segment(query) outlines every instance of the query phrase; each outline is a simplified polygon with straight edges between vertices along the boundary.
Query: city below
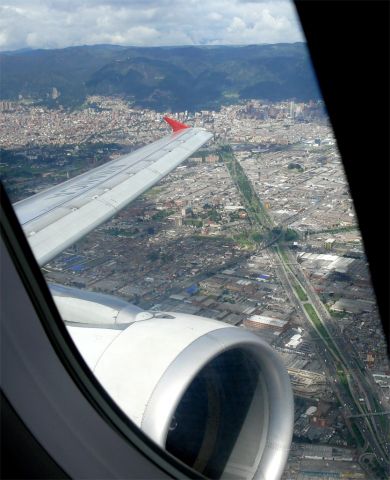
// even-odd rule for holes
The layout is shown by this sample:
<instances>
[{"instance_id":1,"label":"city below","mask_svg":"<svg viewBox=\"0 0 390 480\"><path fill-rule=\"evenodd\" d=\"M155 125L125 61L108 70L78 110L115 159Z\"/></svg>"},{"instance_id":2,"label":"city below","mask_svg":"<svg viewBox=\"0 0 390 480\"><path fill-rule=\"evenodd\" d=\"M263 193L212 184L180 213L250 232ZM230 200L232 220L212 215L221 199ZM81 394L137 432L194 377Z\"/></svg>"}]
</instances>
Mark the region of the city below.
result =
<instances>
[{"instance_id":1,"label":"city below","mask_svg":"<svg viewBox=\"0 0 390 480\"><path fill-rule=\"evenodd\" d=\"M202 127L213 134L213 139L158 184L113 218L42 268L47 281L110 294L123 298L147 310L189 313L215 319L250 330L268 342L280 355L289 373L295 400L294 437L283 479L385 479L390 477L390 365L362 241L337 146L322 102L270 102L251 100L244 103L221 107L220 111L165 113L191 126ZM0 101L0 173L13 203L169 134L161 112L138 108L119 97L90 96L82 106L74 110L52 109L25 101ZM51 96L59 95L54 87Z\"/></svg>"}]
</instances>

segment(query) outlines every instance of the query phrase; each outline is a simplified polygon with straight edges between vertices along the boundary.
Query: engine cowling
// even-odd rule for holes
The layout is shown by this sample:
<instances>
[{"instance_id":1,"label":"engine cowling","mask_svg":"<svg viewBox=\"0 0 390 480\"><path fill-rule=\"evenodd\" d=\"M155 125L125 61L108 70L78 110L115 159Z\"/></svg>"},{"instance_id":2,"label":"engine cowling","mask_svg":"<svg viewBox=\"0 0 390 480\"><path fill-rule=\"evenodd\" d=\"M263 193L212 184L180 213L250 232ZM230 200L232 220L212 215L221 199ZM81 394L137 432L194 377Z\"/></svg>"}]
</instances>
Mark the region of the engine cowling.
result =
<instances>
[{"instance_id":1,"label":"engine cowling","mask_svg":"<svg viewBox=\"0 0 390 480\"><path fill-rule=\"evenodd\" d=\"M77 309L72 313L72 296L64 296L62 290L61 300L59 295L54 297L61 312L66 304L67 321L72 314L73 323L68 323L68 329L79 350L102 385L128 417L159 445L190 466L209 478L254 479L276 480L281 476L291 443L294 413L292 392L288 375L277 354L260 338L244 329L206 318L174 312L154 313L131 310L123 303L116 304L131 312L128 323L116 324L114 329L100 326L93 329L74 324ZM108 297L100 295L101 304L107 307ZM95 294L92 308L100 308ZM80 308L80 293L75 304Z\"/></svg>"}]
</instances>

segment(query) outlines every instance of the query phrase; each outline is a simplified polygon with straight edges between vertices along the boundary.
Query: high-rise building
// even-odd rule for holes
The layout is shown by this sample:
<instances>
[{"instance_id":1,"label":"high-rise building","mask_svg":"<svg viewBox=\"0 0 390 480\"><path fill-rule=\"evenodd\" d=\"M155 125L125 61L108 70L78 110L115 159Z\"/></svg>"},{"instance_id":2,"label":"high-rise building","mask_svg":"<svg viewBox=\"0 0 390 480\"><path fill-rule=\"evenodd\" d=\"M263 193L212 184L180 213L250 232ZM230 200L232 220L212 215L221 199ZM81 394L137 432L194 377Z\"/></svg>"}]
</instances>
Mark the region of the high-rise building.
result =
<instances>
[{"instance_id":1,"label":"high-rise building","mask_svg":"<svg viewBox=\"0 0 390 480\"><path fill-rule=\"evenodd\" d=\"M291 101L290 104L290 113L289 115L291 119L293 119L295 115L295 106L294 101Z\"/></svg>"}]
</instances>

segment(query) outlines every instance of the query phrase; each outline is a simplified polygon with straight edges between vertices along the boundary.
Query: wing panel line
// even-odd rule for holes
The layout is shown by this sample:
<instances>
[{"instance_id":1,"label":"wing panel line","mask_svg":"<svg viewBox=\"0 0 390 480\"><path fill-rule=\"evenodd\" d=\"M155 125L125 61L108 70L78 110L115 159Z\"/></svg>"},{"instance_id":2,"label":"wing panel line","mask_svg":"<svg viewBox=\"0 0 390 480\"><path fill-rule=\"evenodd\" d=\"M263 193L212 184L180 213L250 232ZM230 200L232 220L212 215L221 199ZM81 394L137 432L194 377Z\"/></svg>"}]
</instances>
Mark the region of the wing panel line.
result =
<instances>
[{"instance_id":1,"label":"wing panel line","mask_svg":"<svg viewBox=\"0 0 390 480\"><path fill-rule=\"evenodd\" d=\"M43 216L73 200L87 194L99 185L100 185L98 177L95 182L89 187L82 185L80 186L83 190L55 204L50 208L43 210L33 217L23 220L23 207L39 199L32 197L21 201L14 204L15 211L23 228L31 222L38 219ZM160 147L156 146L148 155L140 158L130 165L126 165L120 170L116 171L109 176L104 176L103 182L107 182L115 177L148 158L159 151ZM188 129L188 130L174 134L175 139L171 137L166 145L170 144L177 141L178 137L185 135L193 138L198 132ZM110 171L116 165L112 165L108 162L100 167L108 167ZM113 162L126 161L125 157L114 160ZM91 172L85 172L85 178L91 177ZM140 151L139 150L129 153L128 157ZM64 186L65 182L52 188L53 190L61 185ZM77 179L80 181L81 174L80 176L70 180L71 181ZM40 195L44 193L49 193L49 191L38 193L37 195ZM78 186L76 182L72 188L77 188ZM56 196L62 195L59 191ZM164 139L161 139L154 143L160 142ZM100 173L95 170L94 174ZM187 134L191 132L191 136ZM150 145L145 146L149 147Z\"/></svg>"},{"instance_id":2,"label":"wing panel line","mask_svg":"<svg viewBox=\"0 0 390 480\"><path fill-rule=\"evenodd\" d=\"M52 208L48 212L42 213L23 225L28 240L38 262L42 266L66 248L84 236L96 227L107 220L164 177L210 139L213 135L206 131L198 129L194 130L190 133L188 130L182 134L187 134L187 141L181 140L175 149L163 150L163 155L152 162L146 163L145 168L141 168L135 173L129 176L125 174L126 169L107 178L102 182L78 195L74 195ZM43 202L47 195L47 191L40 194L39 200ZM87 195L97 191L102 194L88 198ZM112 177L119 177L116 184L112 186ZM103 188L108 184L113 187L108 189ZM149 156L155 155L157 151L153 151ZM143 157L138 163L145 160ZM74 206L79 203L79 208ZM50 189L50 195L54 191ZM28 206L28 199L25 201ZM63 188L63 184L58 187Z\"/></svg>"}]
</instances>

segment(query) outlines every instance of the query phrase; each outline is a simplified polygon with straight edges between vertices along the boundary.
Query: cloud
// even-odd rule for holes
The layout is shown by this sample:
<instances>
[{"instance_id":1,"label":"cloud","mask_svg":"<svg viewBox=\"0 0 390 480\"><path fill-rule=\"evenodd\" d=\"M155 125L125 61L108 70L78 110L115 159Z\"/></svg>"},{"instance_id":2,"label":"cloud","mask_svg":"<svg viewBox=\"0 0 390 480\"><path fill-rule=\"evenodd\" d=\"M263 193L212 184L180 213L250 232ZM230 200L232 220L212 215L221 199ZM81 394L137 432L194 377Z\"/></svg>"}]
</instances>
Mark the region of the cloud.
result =
<instances>
[{"instance_id":1,"label":"cloud","mask_svg":"<svg viewBox=\"0 0 390 480\"><path fill-rule=\"evenodd\" d=\"M206 2L195 0L91 0L87 1L65 0L5 0L0 9L0 46L2 50L30 47L35 48L58 48L76 45L106 43L132 45L236 44L293 42L304 40L293 4L289 0L245 1L233 0L228 2L223 0L210 0Z\"/></svg>"}]
</instances>

